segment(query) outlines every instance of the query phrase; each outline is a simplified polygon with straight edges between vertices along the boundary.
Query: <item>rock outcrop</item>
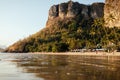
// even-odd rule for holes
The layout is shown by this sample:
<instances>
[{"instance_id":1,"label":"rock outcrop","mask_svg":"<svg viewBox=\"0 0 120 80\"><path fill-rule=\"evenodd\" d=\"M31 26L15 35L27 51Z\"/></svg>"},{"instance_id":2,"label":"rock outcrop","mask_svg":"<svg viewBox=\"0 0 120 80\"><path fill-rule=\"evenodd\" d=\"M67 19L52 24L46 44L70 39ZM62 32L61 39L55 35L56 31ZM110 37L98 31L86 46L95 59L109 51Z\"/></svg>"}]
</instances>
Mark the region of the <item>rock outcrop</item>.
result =
<instances>
[{"instance_id":1,"label":"rock outcrop","mask_svg":"<svg viewBox=\"0 0 120 80\"><path fill-rule=\"evenodd\" d=\"M4 49L0 48L0 52L4 51Z\"/></svg>"},{"instance_id":2,"label":"rock outcrop","mask_svg":"<svg viewBox=\"0 0 120 80\"><path fill-rule=\"evenodd\" d=\"M84 31L86 34L86 32L90 33L87 31L86 31L88 27L90 27L92 24L94 19L103 17L104 10L104 3L94 3L91 5L87 5L81 4L77 2L70 1L66 3L57 4L59 5L54 5L50 8L49 13L48 20L46 24L46 27L42 30L31 36L21 41L21 40L8 47L5 51L6 52L20 52L18 53L25 52L35 52L48 51L48 52L52 50L52 48L54 52L54 47L59 45L58 43L61 43L59 47L62 47L64 44L64 50L66 46L69 46L71 45L71 40L76 41L76 36L76 34L78 39L77 40L82 40L83 38L83 41L87 40L88 38L84 35ZM70 39L72 39L68 41L68 42L65 40ZM87 28L85 29L81 29L85 27ZM78 34L82 34L79 36L78 38ZM67 47L66 50L70 49ZM88 39L90 40L92 40L93 39ZM61 50L63 48L59 49ZM90 42L92 41L87 41ZM62 43L60 42L64 42ZM85 47L84 45L83 47Z\"/></svg>"},{"instance_id":3,"label":"rock outcrop","mask_svg":"<svg viewBox=\"0 0 120 80\"><path fill-rule=\"evenodd\" d=\"M107 27L120 27L120 0L106 0L105 3L104 13L105 25Z\"/></svg>"},{"instance_id":4,"label":"rock outcrop","mask_svg":"<svg viewBox=\"0 0 120 80\"><path fill-rule=\"evenodd\" d=\"M65 19L72 18L76 18L76 16L83 17L85 21L86 20L92 18L94 19L97 18L103 17L104 11L104 3L94 3L91 5L87 5L81 4L77 2L70 1L66 3L57 4L59 5L54 5L50 8L49 13L48 21L47 22L46 27L50 27L51 25L51 23L55 22L57 18L58 21L58 18L62 20Z\"/></svg>"}]
</instances>

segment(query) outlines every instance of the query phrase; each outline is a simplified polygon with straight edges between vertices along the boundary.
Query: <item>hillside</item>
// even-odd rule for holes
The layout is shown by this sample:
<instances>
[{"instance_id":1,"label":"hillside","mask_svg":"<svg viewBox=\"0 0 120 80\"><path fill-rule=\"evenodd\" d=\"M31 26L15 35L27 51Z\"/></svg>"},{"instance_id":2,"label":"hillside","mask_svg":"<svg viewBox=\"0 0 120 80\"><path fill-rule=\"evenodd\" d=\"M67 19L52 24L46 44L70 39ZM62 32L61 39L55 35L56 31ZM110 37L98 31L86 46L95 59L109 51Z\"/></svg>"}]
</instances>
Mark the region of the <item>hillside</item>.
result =
<instances>
[{"instance_id":1,"label":"hillside","mask_svg":"<svg viewBox=\"0 0 120 80\"><path fill-rule=\"evenodd\" d=\"M103 17L104 11L104 3L94 3L91 5L86 5L75 2L70 1L66 3L57 4L59 5L54 5L50 8L49 13L48 20L45 28L23 40L21 40L8 47L5 52L62 52L69 51L75 49L80 49L87 48L85 49L103 48L111 48L111 43L114 44L112 47L114 46L114 48L119 50L120 48L120 29L116 28L112 28L104 27L104 21Z\"/></svg>"}]
</instances>

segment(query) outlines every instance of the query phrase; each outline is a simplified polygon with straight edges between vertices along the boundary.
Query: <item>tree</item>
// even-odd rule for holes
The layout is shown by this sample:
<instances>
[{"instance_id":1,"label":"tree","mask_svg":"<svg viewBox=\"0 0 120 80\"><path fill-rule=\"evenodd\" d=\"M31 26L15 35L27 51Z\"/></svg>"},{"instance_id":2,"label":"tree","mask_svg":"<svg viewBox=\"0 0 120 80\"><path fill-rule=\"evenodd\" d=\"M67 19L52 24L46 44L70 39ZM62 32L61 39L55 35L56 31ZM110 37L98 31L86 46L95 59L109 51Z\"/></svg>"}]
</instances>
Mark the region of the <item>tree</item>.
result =
<instances>
[{"instance_id":1,"label":"tree","mask_svg":"<svg viewBox=\"0 0 120 80\"><path fill-rule=\"evenodd\" d=\"M53 45L52 48L52 52L63 52L68 51L68 45L65 43L57 43Z\"/></svg>"}]
</instances>

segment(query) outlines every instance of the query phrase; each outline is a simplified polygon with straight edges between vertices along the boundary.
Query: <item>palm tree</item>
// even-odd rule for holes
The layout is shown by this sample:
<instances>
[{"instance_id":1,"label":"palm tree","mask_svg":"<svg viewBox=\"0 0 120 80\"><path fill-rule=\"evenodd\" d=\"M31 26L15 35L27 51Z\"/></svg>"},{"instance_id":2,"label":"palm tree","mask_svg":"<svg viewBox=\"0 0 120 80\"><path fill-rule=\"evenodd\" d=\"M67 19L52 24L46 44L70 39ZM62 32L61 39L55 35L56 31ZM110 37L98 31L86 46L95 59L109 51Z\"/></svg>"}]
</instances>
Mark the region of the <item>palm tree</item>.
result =
<instances>
[{"instance_id":1,"label":"palm tree","mask_svg":"<svg viewBox=\"0 0 120 80\"><path fill-rule=\"evenodd\" d=\"M110 23L108 24L113 23L115 20L115 16L114 18L113 14L110 14L106 19L107 23ZM112 25L111 27L113 27ZM111 25L109 25L109 26L110 26Z\"/></svg>"},{"instance_id":2,"label":"palm tree","mask_svg":"<svg viewBox=\"0 0 120 80\"><path fill-rule=\"evenodd\" d=\"M112 23L115 19L115 18L111 13L107 19L110 23L111 20Z\"/></svg>"},{"instance_id":3,"label":"palm tree","mask_svg":"<svg viewBox=\"0 0 120 80\"><path fill-rule=\"evenodd\" d=\"M104 19L102 18L97 18L99 19L95 19L92 25L93 27L97 27L105 25L104 24Z\"/></svg>"}]
</instances>

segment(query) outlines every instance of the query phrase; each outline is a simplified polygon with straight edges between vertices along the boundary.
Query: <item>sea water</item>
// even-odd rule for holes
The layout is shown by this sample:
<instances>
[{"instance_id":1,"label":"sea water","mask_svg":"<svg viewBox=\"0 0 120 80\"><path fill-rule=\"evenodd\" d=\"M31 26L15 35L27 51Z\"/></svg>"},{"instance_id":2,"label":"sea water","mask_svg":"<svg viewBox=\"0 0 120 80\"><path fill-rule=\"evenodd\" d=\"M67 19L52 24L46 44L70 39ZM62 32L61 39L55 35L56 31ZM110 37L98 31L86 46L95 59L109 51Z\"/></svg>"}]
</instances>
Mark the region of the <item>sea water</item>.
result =
<instances>
[{"instance_id":1,"label":"sea water","mask_svg":"<svg viewBox=\"0 0 120 80\"><path fill-rule=\"evenodd\" d=\"M65 55L67 56L57 55L47 55L23 53L19 54L17 53L11 54L5 53L1 53L0 56L0 80L120 80L120 57L104 56L71 56Z\"/></svg>"}]
</instances>

